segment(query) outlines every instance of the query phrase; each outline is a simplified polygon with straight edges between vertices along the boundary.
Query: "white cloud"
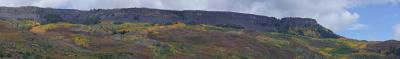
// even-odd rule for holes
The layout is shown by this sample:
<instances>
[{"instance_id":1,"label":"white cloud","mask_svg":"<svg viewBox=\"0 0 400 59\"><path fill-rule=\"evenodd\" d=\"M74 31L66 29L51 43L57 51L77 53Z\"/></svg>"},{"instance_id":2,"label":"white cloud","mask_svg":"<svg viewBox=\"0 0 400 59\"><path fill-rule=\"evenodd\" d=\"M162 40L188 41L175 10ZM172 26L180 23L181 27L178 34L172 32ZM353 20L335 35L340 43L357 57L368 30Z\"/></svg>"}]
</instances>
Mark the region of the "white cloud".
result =
<instances>
[{"instance_id":1,"label":"white cloud","mask_svg":"<svg viewBox=\"0 0 400 59\"><path fill-rule=\"evenodd\" d=\"M354 24L356 25L352 26L352 28L347 29L349 30L358 30L365 29L369 26L362 24Z\"/></svg>"},{"instance_id":2,"label":"white cloud","mask_svg":"<svg viewBox=\"0 0 400 59\"><path fill-rule=\"evenodd\" d=\"M394 31L394 39L396 40L400 40L400 24L398 24L393 27Z\"/></svg>"},{"instance_id":3,"label":"white cloud","mask_svg":"<svg viewBox=\"0 0 400 59\"><path fill-rule=\"evenodd\" d=\"M0 6L8 6L12 7L21 6L25 6L32 5L32 3L36 2L33 0L28 0L24 1L20 0L0 0L1 4L0 2Z\"/></svg>"},{"instance_id":4,"label":"white cloud","mask_svg":"<svg viewBox=\"0 0 400 59\"><path fill-rule=\"evenodd\" d=\"M0 0L0 6L25 6L29 5L33 6L46 7L60 8L77 9L86 10L96 8L117 8L138 7L142 7L163 9L184 10L198 10L221 11L230 11L246 13L278 17L300 17L315 18L320 23L324 26L335 31L345 30L352 29L361 29L366 26L357 22L360 16L356 13L351 12L346 9L353 7L360 0Z\"/></svg>"}]
</instances>

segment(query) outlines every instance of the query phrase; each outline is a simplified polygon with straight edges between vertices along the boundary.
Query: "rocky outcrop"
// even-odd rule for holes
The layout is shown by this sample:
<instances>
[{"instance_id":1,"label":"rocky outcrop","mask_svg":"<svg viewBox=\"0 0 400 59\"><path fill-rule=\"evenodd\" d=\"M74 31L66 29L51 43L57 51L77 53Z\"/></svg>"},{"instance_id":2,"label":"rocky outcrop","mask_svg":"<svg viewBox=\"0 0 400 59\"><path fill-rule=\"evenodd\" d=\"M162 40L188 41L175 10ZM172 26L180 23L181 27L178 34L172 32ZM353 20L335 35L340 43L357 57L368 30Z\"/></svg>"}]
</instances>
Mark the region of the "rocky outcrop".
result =
<instances>
[{"instance_id":1,"label":"rocky outcrop","mask_svg":"<svg viewBox=\"0 0 400 59\"><path fill-rule=\"evenodd\" d=\"M64 9L41 8L28 6L29 7L0 7L0 18L7 19L25 19L23 18L35 19L43 24L59 22L66 22L78 24L94 24L99 23L100 20L111 20L114 22L131 22L150 23L167 24L165 23L182 22L188 24L201 24L218 25L222 25L230 27L241 28L263 32L277 32L298 35L302 35L311 37L326 38L339 38L340 36L335 34L331 31L323 27L317 23L314 19L306 18L301 18L293 17L278 19L274 17L263 16L257 15L238 13L231 12L209 11L183 10L185 11L162 10L143 8L133 8L111 9L98 9L83 11L82 10Z\"/></svg>"}]
</instances>

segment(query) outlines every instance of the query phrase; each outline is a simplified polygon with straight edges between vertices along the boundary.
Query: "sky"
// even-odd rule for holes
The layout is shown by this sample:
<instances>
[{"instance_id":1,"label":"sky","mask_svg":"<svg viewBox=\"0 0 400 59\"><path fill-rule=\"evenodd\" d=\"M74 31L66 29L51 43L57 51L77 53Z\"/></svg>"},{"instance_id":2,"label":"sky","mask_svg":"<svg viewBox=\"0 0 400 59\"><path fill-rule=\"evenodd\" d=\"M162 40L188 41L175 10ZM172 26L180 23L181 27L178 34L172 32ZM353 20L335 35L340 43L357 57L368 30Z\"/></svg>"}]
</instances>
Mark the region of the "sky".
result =
<instances>
[{"instance_id":1,"label":"sky","mask_svg":"<svg viewBox=\"0 0 400 59\"><path fill-rule=\"evenodd\" d=\"M196 10L219 11L228 11L261 15L267 16L271 16L280 18L285 17L296 17L313 18L317 20L320 24L332 30L340 35L350 38L363 40L367 40L380 41L394 39L400 40L400 0L0 0L0 6L14 7L25 6L29 6L48 7L52 8L73 9L86 10L102 8L102 9L121 8L141 7L150 8L162 9L175 10Z\"/></svg>"},{"instance_id":2,"label":"sky","mask_svg":"<svg viewBox=\"0 0 400 59\"><path fill-rule=\"evenodd\" d=\"M383 4L379 5L371 5L369 6L352 8L350 11L353 12L360 14L359 23L366 25L366 27L362 29L356 30L351 30L336 32L339 34L347 37L360 39L378 41L383 40L396 39L400 39L400 5L386 4Z\"/></svg>"}]
</instances>

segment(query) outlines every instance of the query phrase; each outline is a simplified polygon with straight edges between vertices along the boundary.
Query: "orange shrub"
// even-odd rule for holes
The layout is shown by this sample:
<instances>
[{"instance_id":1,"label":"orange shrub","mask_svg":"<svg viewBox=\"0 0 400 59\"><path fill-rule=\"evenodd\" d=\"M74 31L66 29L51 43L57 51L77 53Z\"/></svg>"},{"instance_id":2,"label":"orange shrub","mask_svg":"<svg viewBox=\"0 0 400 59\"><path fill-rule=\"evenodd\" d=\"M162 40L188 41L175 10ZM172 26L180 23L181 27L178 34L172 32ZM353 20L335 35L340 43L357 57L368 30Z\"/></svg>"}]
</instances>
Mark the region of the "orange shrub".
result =
<instances>
[{"instance_id":1,"label":"orange shrub","mask_svg":"<svg viewBox=\"0 0 400 59\"><path fill-rule=\"evenodd\" d=\"M85 47L89 47L88 42L87 44L88 41L86 37L81 35L77 35L73 37L73 40L75 44L81 46Z\"/></svg>"}]
</instances>

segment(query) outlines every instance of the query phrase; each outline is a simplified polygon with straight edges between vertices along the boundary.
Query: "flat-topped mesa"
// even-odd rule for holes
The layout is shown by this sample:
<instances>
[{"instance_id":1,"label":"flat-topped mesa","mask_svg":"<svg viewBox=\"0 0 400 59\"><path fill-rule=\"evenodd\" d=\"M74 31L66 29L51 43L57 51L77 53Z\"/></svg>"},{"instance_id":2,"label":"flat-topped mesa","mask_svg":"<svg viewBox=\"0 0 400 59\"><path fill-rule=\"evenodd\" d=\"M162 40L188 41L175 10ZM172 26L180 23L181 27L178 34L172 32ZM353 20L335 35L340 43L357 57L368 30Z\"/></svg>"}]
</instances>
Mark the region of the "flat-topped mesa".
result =
<instances>
[{"instance_id":1,"label":"flat-topped mesa","mask_svg":"<svg viewBox=\"0 0 400 59\"><path fill-rule=\"evenodd\" d=\"M307 18L290 17L286 17L288 18L282 18L281 21L280 26L280 30L279 32L287 33L289 34L300 35L312 37L327 38L338 38L342 37L336 34L330 30L324 27L319 24L318 23L315 19Z\"/></svg>"},{"instance_id":2,"label":"flat-topped mesa","mask_svg":"<svg viewBox=\"0 0 400 59\"><path fill-rule=\"evenodd\" d=\"M182 22L188 24L198 24L217 25L221 25L231 27L248 29L249 30L253 30L261 32L277 32L297 35L301 35L310 37L323 38L338 38L340 37L328 29L325 28L320 25L313 19L307 18L303 18L291 17L279 19L272 17L258 15L239 13L232 12L210 11L185 10L184 11L164 10L144 8L131 8L109 9L97 9L85 11L70 9L54 9L50 8L28 7L0 7L0 18L8 19L12 19L29 18L38 20L42 24L54 23L59 22L65 22L77 24L96 24L100 22L100 20L111 20L114 22L124 22L147 23L165 23Z\"/></svg>"},{"instance_id":3,"label":"flat-topped mesa","mask_svg":"<svg viewBox=\"0 0 400 59\"><path fill-rule=\"evenodd\" d=\"M287 18L282 18L281 21L283 23L285 23L289 25L295 26L299 26L314 25L319 25L315 19L307 18L292 17L285 17Z\"/></svg>"}]
</instances>

